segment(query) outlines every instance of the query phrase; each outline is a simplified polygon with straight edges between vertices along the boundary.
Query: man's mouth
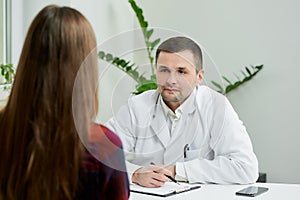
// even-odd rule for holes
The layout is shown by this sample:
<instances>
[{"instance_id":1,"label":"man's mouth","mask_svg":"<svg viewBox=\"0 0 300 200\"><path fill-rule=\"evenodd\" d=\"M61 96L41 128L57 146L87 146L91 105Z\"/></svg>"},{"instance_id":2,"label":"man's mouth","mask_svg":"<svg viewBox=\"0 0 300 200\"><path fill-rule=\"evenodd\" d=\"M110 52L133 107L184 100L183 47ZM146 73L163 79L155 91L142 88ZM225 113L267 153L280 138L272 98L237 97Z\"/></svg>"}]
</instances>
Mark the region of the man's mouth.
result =
<instances>
[{"instance_id":1,"label":"man's mouth","mask_svg":"<svg viewBox=\"0 0 300 200\"><path fill-rule=\"evenodd\" d=\"M165 88L162 90L169 92L178 92L180 90L177 88Z\"/></svg>"}]
</instances>

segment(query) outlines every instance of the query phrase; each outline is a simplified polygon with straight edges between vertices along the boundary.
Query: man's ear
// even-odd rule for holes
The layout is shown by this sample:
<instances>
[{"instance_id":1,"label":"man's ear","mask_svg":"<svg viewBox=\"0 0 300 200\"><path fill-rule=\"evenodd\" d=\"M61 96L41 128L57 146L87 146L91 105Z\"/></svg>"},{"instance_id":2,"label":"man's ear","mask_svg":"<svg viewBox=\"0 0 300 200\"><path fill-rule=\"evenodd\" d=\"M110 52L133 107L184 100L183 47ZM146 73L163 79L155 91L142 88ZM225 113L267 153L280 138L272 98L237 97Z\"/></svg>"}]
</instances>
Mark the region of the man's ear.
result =
<instances>
[{"instance_id":1,"label":"man's ear","mask_svg":"<svg viewBox=\"0 0 300 200\"><path fill-rule=\"evenodd\" d=\"M201 83L203 79L204 71L202 68L197 74L197 81L196 79L198 85L199 84Z\"/></svg>"}]
</instances>

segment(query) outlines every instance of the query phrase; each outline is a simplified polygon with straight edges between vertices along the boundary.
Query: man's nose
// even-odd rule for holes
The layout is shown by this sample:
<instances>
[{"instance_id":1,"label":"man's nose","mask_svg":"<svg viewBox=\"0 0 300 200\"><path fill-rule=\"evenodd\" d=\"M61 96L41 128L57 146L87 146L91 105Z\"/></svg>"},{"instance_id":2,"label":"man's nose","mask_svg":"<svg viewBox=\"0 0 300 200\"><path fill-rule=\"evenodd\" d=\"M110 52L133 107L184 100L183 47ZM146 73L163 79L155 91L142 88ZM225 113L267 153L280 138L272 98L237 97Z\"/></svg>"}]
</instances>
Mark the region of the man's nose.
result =
<instances>
[{"instance_id":1,"label":"man's nose","mask_svg":"<svg viewBox=\"0 0 300 200\"><path fill-rule=\"evenodd\" d=\"M167 81L168 84L175 84L177 82L177 78L176 73L172 72L174 73L170 73L168 78Z\"/></svg>"}]
</instances>

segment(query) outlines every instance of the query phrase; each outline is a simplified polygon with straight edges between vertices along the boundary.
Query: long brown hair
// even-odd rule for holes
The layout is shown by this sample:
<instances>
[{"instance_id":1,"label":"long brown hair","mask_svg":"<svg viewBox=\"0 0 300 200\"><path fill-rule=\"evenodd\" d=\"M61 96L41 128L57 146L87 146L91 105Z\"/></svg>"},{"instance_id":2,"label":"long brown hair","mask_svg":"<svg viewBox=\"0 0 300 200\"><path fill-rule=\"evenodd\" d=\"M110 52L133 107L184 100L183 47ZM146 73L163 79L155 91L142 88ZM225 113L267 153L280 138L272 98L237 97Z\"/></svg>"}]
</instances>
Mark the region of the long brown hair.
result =
<instances>
[{"instance_id":1,"label":"long brown hair","mask_svg":"<svg viewBox=\"0 0 300 200\"><path fill-rule=\"evenodd\" d=\"M76 192L78 174L84 149L78 134L87 135L89 124L94 114L95 88L95 82L97 74L97 55L91 51L96 47L96 40L92 27L83 15L74 9L67 7L61 7L50 5L40 11L31 24L24 43L10 97L5 108L1 111L0 118L0 199L73 199ZM87 65L82 71L80 67L83 62ZM76 80L77 84L76 88L72 88ZM90 54L88 62L84 59ZM77 118L75 125L73 117ZM79 69L83 72L78 74Z\"/></svg>"}]
</instances>

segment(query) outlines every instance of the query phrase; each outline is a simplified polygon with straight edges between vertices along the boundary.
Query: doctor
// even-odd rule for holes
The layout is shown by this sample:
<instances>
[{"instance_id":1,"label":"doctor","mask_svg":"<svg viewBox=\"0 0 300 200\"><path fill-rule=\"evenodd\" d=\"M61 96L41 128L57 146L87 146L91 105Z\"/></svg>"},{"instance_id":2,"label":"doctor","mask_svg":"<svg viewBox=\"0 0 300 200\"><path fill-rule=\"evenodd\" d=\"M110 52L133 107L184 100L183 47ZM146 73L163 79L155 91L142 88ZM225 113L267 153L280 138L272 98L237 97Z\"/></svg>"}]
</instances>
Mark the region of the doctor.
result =
<instances>
[{"instance_id":1,"label":"doctor","mask_svg":"<svg viewBox=\"0 0 300 200\"><path fill-rule=\"evenodd\" d=\"M253 150L251 142L244 125L232 107L226 97L205 86L199 86L203 79L202 54L200 47L191 39L184 37L173 37L163 42L158 48L156 55L156 73L158 89L145 92L139 95L129 98L128 103L122 107L117 114L105 124L117 134L122 140L125 153L130 181L146 187L159 187L169 180L165 175L171 176L178 180L191 182L230 184L246 184L255 182L258 177L258 162Z\"/></svg>"}]
</instances>

